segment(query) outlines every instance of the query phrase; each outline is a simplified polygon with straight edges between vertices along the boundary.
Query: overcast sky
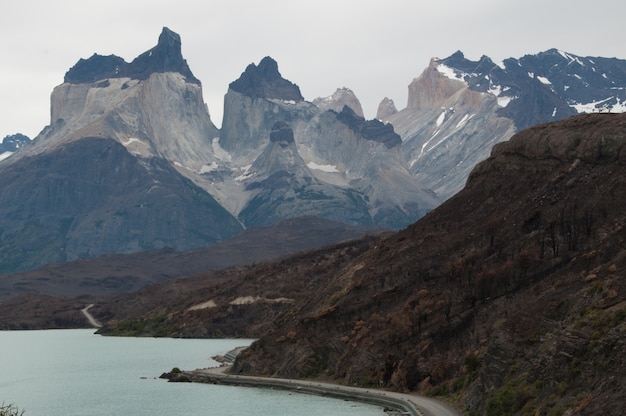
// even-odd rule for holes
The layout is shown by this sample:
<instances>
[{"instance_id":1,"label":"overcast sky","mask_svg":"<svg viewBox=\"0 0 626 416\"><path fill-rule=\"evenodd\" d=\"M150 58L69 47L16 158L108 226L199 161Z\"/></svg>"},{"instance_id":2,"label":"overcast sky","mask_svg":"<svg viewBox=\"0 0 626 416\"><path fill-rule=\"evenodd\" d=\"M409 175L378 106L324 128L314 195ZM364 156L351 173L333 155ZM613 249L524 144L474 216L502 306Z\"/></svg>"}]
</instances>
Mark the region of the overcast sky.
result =
<instances>
[{"instance_id":1,"label":"overcast sky","mask_svg":"<svg viewBox=\"0 0 626 416\"><path fill-rule=\"evenodd\" d=\"M223 98L229 83L238 78L248 64L257 63L268 54L276 60L283 77L297 84L306 100L329 96L339 87L351 88L361 101L367 118L375 117L377 106L384 97L393 98L399 110L406 106L408 84L426 68L431 57L445 58L460 49L468 59L477 60L484 54L497 61L556 48L578 55L626 58L625 18L626 2L622 0L595 2L576 0L457 0L435 1L407 0L227 0L219 1L175 0L106 0L9 0L0 5L0 137L19 132L34 138L50 121L50 95L54 87L62 83L65 72L81 58L89 58L94 52L103 55L115 54L129 61L156 45L162 27L167 26L181 36L183 54L195 76L202 81L204 98L214 123L221 126Z\"/></svg>"}]
</instances>

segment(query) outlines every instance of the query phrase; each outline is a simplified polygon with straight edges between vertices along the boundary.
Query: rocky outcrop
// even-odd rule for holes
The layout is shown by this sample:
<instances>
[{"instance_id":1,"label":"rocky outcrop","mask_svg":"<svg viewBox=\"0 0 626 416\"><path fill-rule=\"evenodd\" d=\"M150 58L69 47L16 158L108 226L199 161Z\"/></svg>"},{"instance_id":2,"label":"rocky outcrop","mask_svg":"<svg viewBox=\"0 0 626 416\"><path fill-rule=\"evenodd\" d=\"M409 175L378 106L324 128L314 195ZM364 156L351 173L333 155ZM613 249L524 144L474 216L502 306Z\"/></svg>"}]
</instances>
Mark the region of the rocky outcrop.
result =
<instances>
[{"instance_id":1,"label":"rocky outcrop","mask_svg":"<svg viewBox=\"0 0 626 416\"><path fill-rule=\"evenodd\" d=\"M245 184L251 198L238 216L244 223L253 226L263 226L272 224L284 218L312 215L353 225L371 225L372 221L365 199L356 190L342 188L320 180L316 177L299 154L292 129L285 122L275 122L270 134L270 142L248 170Z\"/></svg>"},{"instance_id":2,"label":"rocky outcrop","mask_svg":"<svg viewBox=\"0 0 626 416\"><path fill-rule=\"evenodd\" d=\"M288 146L291 144L295 143L293 130L284 122L280 121L275 123L272 127L270 134L270 143L282 143L281 146L284 147Z\"/></svg>"},{"instance_id":3,"label":"rocky outcrop","mask_svg":"<svg viewBox=\"0 0 626 416\"><path fill-rule=\"evenodd\" d=\"M353 131L361 136L365 139L375 141L382 143L388 148L392 148L400 145L402 141L399 135L395 133L392 125L382 123L378 120L366 120L362 117L358 116L350 107L344 106L341 112L337 114L337 119L348 126Z\"/></svg>"},{"instance_id":4,"label":"rocky outcrop","mask_svg":"<svg viewBox=\"0 0 626 416\"><path fill-rule=\"evenodd\" d=\"M332 110L338 113L342 111L345 106L349 107L357 116L364 118L362 107L360 102L352 90L345 88L338 88L331 96L323 98L317 98L312 102L324 111Z\"/></svg>"},{"instance_id":5,"label":"rocky outcrop","mask_svg":"<svg viewBox=\"0 0 626 416\"><path fill-rule=\"evenodd\" d=\"M376 119L382 120L393 115L398 112L396 107L394 101L386 97L380 102L377 110Z\"/></svg>"},{"instance_id":6,"label":"rocky outcrop","mask_svg":"<svg viewBox=\"0 0 626 416\"><path fill-rule=\"evenodd\" d=\"M270 57L264 57L258 65L250 64L237 80L233 82L229 85L229 89L251 98L261 98L285 100L302 101L303 99L298 86L283 78L279 72L277 62Z\"/></svg>"},{"instance_id":7,"label":"rocky outcrop","mask_svg":"<svg viewBox=\"0 0 626 416\"><path fill-rule=\"evenodd\" d=\"M6 152L10 152L11 153L15 152L31 141L29 137L19 133L7 136L5 136L0 144L0 156Z\"/></svg>"},{"instance_id":8,"label":"rocky outcrop","mask_svg":"<svg viewBox=\"0 0 626 416\"><path fill-rule=\"evenodd\" d=\"M182 57L180 36L166 27L164 27L159 37L158 44L153 48L134 59L131 63L127 63L121 58L114 55L104 56L95 54L87 59L81 59L65 75L64 82L74 84L94 83L102 80L101 86L105 86L108 78L128 78L136 80L146 80L154 73L165 73L170 72L181 73L189 83L201 84L200 82L192 73L186 62Z\"/></svg>"}]
</instances>

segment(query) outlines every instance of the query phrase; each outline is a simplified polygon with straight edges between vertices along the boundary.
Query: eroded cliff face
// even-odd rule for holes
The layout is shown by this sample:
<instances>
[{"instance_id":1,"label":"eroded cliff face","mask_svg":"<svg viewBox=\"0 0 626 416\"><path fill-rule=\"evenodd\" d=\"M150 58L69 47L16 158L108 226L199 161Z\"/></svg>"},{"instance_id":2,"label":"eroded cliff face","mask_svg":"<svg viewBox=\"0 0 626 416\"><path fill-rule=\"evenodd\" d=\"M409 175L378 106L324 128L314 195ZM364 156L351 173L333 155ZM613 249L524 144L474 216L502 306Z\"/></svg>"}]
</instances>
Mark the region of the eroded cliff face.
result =
<instances>
[{"instance_id":1,"label":"eroded cliff face","mask_svg":"<svg viewBox=\"0 0 626 416\"><path fill-rule=\"evenodd\" d=\"M129 152L139 157L148 158L159 157L194 171L201 171L204 165L209 166L216 161L211 148L212 140L220 134L211 121L203 101L201 87L196 84L187 82L180 73L153 73L144 81L125 78L114 78L94 84L80 84L64 83L53 90L51 101L51 126L45 130L30 153L46 150L87 136L112 138L128 148Z\"/></svg>"}]
</instances>

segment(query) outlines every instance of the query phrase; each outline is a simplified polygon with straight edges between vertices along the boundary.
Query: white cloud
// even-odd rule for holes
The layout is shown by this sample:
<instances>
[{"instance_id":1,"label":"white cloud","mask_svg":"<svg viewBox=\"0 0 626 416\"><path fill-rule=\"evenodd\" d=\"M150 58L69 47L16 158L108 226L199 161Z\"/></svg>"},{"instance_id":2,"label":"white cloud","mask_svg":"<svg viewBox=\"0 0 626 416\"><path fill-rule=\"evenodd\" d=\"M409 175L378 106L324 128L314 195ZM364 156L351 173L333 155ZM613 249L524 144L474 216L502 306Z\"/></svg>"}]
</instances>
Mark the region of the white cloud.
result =
<instances>
[{"instance_id":1,"label":"white cloud","mask_svg":"<svg viewBox=\"0 0 626 416\"><path fill-rule=\"evenodd\" d=\"M535 0L520 2L499 2L495 0L431 2L427 3L404 0L373 1L285 0L233 0L221 3L180 0L174 4L164 0L109 1L105 2L66 0L23 0L5 4L0 19L0 34L5 41L0 44L0 112L0 136L21 132L33 137L49 122L49 97L54 87L62 82L65 72L76 62L93 54L115 54L129 60L155 45L162 26L167 26L181 35L184 55L196 77L202 81L205 100L215 124L221 125L223 97L230 82L234 81L249 64L269 55L276 59L282 75L299 85L306 100L329 95L340 86L350 87L361 101L367 118L374 118L379 101L386 96L392 98L401 109L406 102L408 84L426 68L431 57L445 57L461 49L469 59L477 59L484 54L496 61L555 48L578 55L626 57L626 45L621 40L622 16L626 15L626 4L621 0L607 0L602 7L592 8L581 0L546 2ZM602 33L599 40L587 33ZM533 30L528 30L528 21L533 21Z\"/></svg>"}]
</instances>

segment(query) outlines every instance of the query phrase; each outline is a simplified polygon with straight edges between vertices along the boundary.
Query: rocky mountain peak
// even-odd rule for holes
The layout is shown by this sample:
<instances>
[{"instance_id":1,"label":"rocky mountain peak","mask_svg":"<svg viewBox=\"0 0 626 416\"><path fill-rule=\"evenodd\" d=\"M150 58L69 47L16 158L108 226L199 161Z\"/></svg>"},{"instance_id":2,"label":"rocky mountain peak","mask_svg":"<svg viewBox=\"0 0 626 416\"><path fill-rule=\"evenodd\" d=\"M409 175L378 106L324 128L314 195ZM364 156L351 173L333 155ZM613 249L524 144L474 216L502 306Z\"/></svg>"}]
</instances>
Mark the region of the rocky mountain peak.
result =
<instances>
[{"instance_id":1,"label":"rocky mountain peak","mask_svg":"<svg viewBox=\"0 0 626 416\"><path fill-rule=\"evenodd\" d=\"M397 113L398 111L393 100L386 97L380 102L377 111L376 119L382 120L392 115Z\"/></svg>"},{"instance_id":2,"label":"rocky mountain peak","mask_svg":"<svg viewBox=\"0 0 626 416\"><path fill-rule=\"evenodd\" d=\"M248 66L238 79L229 85L229 89L252 98L262 98L301 101L304 100L297 85L283 78L278 70L278 65L276 61L269 56L262 59L258 66L253 63Z\"/></svg>"},{"instance_id":3,"label":"rocky mountain peak","mask_svg":"<svg viewBox=\"0 0 626 416\"><path fill-rule=\"evenodd\" d=\"M466 87L461 77L456 77L456 71L454 77L447 73L455 70L451 69L445 72L441 69L451 68L444 65L447 60L442 60L432 59L429 65L418 78L414 79L409 86L407 108L413 110L426 110L443 107L445 101L451 97L458 91Z\"/></svg>"},{"instance_id":4,"label":"rocky mountain peak","mask_svg":"<svg viewBox=\"0 0 626 416\"><path fill-rule=\"evenodd\" d=\"M122 58L115 55L103 56L94 53L90 58L86 59L81 58L65 75L64 82L75 84L91 83L108 78L119 77L119 73L125 68L127 64Z\"/></svg>"},{"instance_id":5,"label":"rocky mountain peak","mask_svg":"<svg viewBox=\"0 0 626 416\"><path fill-rule=\"evenodd\" d=\"M181 39L179 35L166 27L164 27L159 37L157 45L153 48L134 59L129 66L131 78L138 79L145 79L155 72L178 72L185 76L189 82L200 84L200 82L192 73L182 55L181 48Z\"/></svg>"},{"instance_id":6,"label":"rocky mountain peak","mask_svg":"<svg viewBox=\"0 0 626 416\"><path fill-rule=\"evenodd\" d=\"M361 104L357 97L351 89L343 87L344 88L338 88L331 96L323 98L317 98L312 102L324 111L333 110L336 112L341 112L344 106L348 106L360 117L364 117L364 115Z\"/></svg>"},{"instance_id":7,"label":"rocky mountain peak","mask_svg":"<svg viewBox=\"0 0 626 416\"><path fill-rule=\"evenodd\" d=\"M165 26L159 37L157 45L139 56L129 64L120 57L114 55L104 56L96 54L87 59L80 59L65 75L64 82L74 84L91 83L109 78L128 78L144 80L154 73L177 72L185 76L188 82L200 84L199 80L193 75L187 64L186 60L182 57L180 36Z\"/></svg>"},{"instance_id":8,"label":"rocky mountain peak","mask_svg":"<svg viewBox=\"0 0 626 416\"><path fill-rule=\"evenodd\" d=\"M26 144L30 142L30 138L20 133L15 134L6 136L0 141L0 154L7 152L14 152Z\"/></svg>"}]
</instances>

